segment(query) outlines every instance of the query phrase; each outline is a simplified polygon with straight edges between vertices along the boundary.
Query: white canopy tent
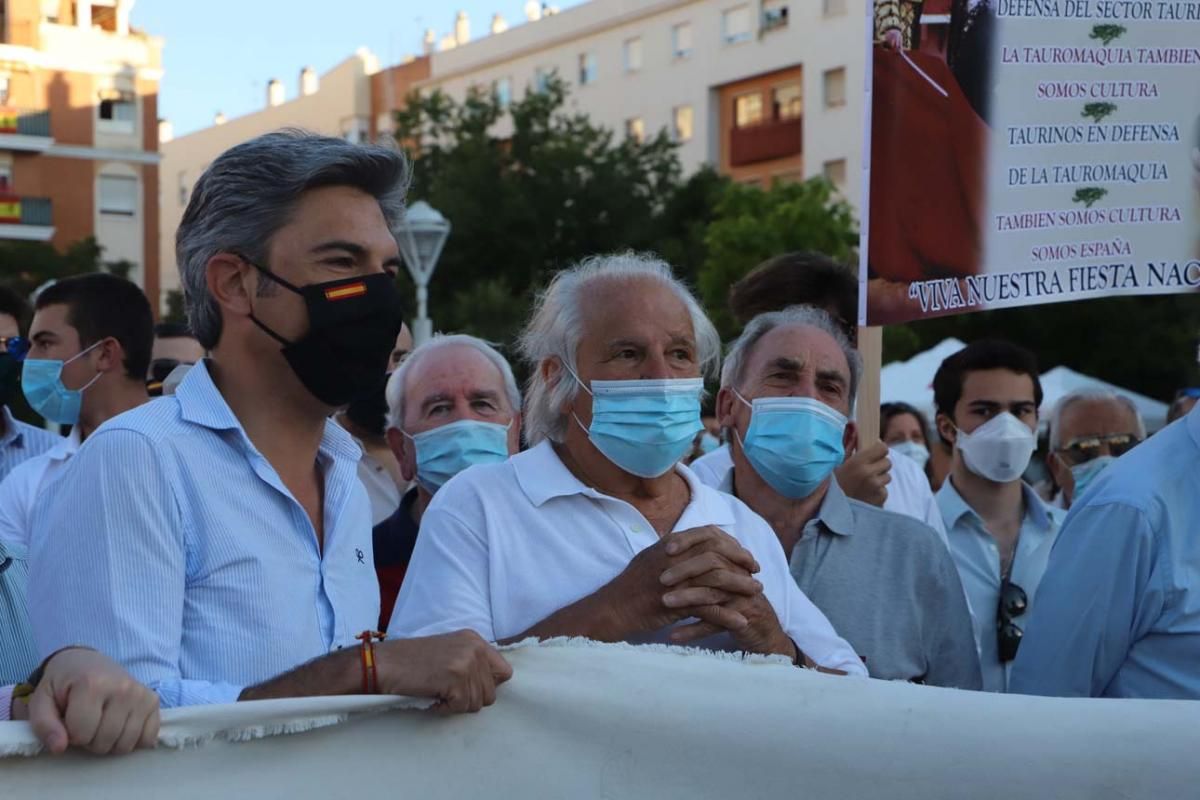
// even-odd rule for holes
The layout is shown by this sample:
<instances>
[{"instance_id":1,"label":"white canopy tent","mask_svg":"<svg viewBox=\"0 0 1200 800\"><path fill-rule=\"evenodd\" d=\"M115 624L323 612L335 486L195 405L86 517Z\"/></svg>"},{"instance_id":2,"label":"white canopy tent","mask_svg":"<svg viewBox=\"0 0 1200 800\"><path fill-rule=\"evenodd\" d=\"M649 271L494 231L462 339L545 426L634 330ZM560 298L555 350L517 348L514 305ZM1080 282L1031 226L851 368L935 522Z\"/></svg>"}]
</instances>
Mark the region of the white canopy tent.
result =
<instances>
[{"instance_id":1,"label":"white canopy tent","mask_svg":"<svg viewBox=\"0 0 1200 800\"><path fill-rule=\"evenodd\" d=\"M935 413L932 380L943 360L966 346L962 341L950 338L906 361L889 363L881 369L881 401L886 402L905 402L926 414L932 426ZM1164 426L1168 409L1167 404L1138 393L1083 374L1064 366L1058 366L1040 375L1045 397L1040 411L1043 423L1043 431L1056 404L1065 396L1075 391L1110 391L1129 398L1141 413L1148 431L1153 432Z\"/></svg>"}]
</instances>

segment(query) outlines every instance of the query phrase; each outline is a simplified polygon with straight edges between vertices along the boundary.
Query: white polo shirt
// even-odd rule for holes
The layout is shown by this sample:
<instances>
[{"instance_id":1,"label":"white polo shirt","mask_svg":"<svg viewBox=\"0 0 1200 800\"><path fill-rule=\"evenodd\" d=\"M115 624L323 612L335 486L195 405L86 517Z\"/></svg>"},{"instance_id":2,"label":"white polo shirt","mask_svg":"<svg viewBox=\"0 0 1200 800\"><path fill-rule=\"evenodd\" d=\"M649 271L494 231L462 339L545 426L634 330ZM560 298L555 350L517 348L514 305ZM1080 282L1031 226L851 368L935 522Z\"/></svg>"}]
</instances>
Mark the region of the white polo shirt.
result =
<instances>
[{"instance_id":1,"label":"white polo shirt","mask_svg":"<svg viewBox=\"0 0 1200 800\"><path fill-rule=\"evenodd\" d=\"M420 534L387 631L391 636L408 637L431 635L467 628L494 642L519 635L555 612L597 591L623 571L638 552L660 541L653 527L633 506L583 485L564 465L548 441L502 463L469 468L441 487L423 517ZM782 548L768 524L737 499L704 485L688 468L676 466L691 490L691 499L674 527L674 533L711 524L722 528L753 554L762 569L757 576L785 631L808 657L821 666L865 676L864 664L792 580ZM728 633L695 644L712 649L739 650ZM667 629L638 641L667 642Z\"/></svg>"},{"instance_id":2,"label":"white polo shirt","mask_svg":"<svg viewBox=\"0 0 1200 800\"><path fill-rule=\"evenodd\" d=\"M935 530L944 543L948 540L941 512L936 502L928 480L920 466L911 458L895 450L889 449L889 459L892 465L890 482L887 487L888 494L883 509L911 517L925 523ZM725 445L695 460L691 467L707 485L717 486L734 466L729 445Z\"/></svg>"}]
</instances>

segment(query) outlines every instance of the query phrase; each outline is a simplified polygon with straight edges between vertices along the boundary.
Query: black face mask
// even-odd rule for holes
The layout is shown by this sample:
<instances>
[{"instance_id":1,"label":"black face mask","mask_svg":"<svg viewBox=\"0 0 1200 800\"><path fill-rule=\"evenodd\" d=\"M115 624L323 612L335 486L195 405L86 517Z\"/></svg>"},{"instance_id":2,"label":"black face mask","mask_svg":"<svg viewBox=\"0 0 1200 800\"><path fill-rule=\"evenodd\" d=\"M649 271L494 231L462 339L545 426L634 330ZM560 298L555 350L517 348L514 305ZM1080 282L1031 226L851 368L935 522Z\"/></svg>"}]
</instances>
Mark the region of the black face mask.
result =
<instances>
[{"instance_id":1,"label":"black face mask","mask_svg":"<svg viewBox=\"0 0 1200 800\"><path fill-rule=\"evenodd\" d=\"M6 406L17 389L21 370L21 364L12 354L5 352L0 354L0 407Z\"/></svg>"},{"instance_id":2,"label":"black face mask","mask_svg":"<svg viewBox=\"0 0 1200 800\"><path fill-rule=\"evenodd\" d=\"M320 283L297 287L264 268L247 260L253 266L271 280L304 298L308 312L309 330L301 339L291 342L278 335L251 314L251 320L266 333L283 345L281 352L303 385L320 401L330 406L342 406L373 388L384 371L402 324L400 301L390 275L380 274Z\"/></svg>"},{"instance_id":3,"label":"black face mask","mask_svg":"<svg viewBox=\"0 0 1200 800\"><path fill-rule=\"evenodd\" d=\"M370 390L354 398L348 406L345 412L346 417L358 427L376 436L382 437L385 433L386 427L386 416L388 409L385 392L387 383L391 373L381 376L379 383Z\"/></svg>"}]
</instances>

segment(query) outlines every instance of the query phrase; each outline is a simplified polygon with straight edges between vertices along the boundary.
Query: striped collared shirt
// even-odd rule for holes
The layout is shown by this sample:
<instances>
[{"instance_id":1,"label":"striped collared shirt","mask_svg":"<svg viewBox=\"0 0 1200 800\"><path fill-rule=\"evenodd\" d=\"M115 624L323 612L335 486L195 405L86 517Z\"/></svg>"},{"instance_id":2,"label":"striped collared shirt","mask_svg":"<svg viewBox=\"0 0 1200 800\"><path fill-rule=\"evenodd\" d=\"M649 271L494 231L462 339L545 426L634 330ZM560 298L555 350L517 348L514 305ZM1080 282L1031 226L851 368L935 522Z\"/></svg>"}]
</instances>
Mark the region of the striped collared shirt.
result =
<instances>
[{"instance_id":1,"label":"striped collared shirt","mask_svg":"<svg viewBox=\"0 0 1200 800\"><path fill-rule=\"evenodd\" d=\"M23 550L0 540L0 685L22 682L38 664L31 631L26 604L28 569Z\"/></svg>"},{"instance_id":2,"label":"striped collared shirt","mask_svg":"<svg viewBox=\"0 0 1200 800\"><path fill-rule=\"evenodd\" d=\"M6 406L0 406L0 418L3 428L0 434L0 481L2 481L14 467L28 459L48 451L60 441L61 437L47 431L16 420Z\"/></svg>"},{"instance_id":3,"label":"striped collared shirt","mask_svg":"<svg viewBox=\"0 0 1200 800\"><path fill-rule=\"evenodd\" d=\"M243 689L354 641L355 635L377 625L380 598L373 565L369 500L356 472L361 451L333 421L327 422L317 459L324 481L324 552L307 514L249 438L201 362L192 368L173 396L161 398L110 420L88 438L60 479L41 494L32 515L30 605L38 651L44 655L70 644L88 644L117 659L138 679L157 691L164 707L235 701Z\"/></svg>"}]
</instances>

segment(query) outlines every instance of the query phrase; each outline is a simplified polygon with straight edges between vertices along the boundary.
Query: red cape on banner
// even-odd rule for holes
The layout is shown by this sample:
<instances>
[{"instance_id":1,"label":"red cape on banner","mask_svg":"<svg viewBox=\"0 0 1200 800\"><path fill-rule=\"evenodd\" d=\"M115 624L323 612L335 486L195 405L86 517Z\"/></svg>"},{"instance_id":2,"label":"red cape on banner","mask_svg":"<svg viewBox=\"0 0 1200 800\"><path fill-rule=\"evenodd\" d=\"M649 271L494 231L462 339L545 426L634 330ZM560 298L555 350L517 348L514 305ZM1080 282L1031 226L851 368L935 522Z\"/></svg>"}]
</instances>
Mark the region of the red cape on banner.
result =
<instances>
[{"instance_id":1,"label":"red cape on banner","mask_svg":"<svg viewBox=\"0 0 1200 800\"><path fill-rule=\"evenodd\" d=\"M906 303L908 282L942 278L960 278L979 273L983 237L979 222L984 218L987 127L973 110L945 62L934 55L910 51L902 54L876 46L874 52L868 263L870 278L895 283L896 303ZM884 305L868 312L873 324L887 324L887 301L873 293L872 304L885 300Z\"/></svg>"}]
</instances>

